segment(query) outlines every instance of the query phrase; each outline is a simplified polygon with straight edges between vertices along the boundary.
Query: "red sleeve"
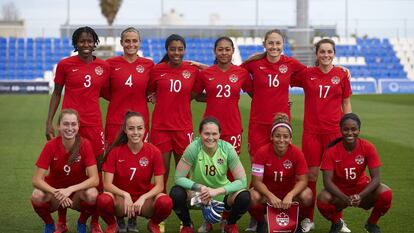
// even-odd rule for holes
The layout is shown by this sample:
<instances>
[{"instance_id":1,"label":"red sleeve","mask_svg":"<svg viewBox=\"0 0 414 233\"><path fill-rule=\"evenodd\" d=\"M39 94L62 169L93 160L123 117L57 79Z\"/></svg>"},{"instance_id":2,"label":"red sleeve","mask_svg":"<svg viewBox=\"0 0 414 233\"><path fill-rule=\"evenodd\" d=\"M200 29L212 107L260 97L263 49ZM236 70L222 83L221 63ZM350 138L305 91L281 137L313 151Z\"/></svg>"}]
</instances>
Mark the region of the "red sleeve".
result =
<instances>
[{"instance_id":1,"label":"red sleeve","mask_svg":"<svg viewBox=\"0 0 414 233\"><path fill-rule=\"evenodd\" d=\"M55 74L55 76L54 80L55 84L58 84L63 86L65 83L65 66L63 61L60 61L57 66Z\"/></svg>"},{"instance_id":2,"label":"red sleeve","mask_svg":"<svg viewBox=\"0 0 414 233\"><path fill-rule=\"evenodd\" d=\"M329 170L333 171L334 169L334 160L333 162L334 149L332 148L326 151L323 157L323 159L321 165L321 170Z\"/></svg>"},{"instance_id":3,"label":"red sleeve","mask_svg":"<svg viewBox=\"0 0 414 233\"><path fill-rule=\"evenodd\" d=\"M195 85L194 83L193 89L192 91L197 94L199 94L205 89L204 80L204 72L199 72L196 78Z\"/></svg>"},{"instance_id":4,"label":"red sleeve","mask_svg":"<svg viewBox=\"0 0 414 233\"><path fill-rule=\"evenodd\" d=\"M365 152L367 155L368 156L367 160L367 165L369 169L380 167L382 164L380 161L379 157L374 146L370 143L367 143L365 147Z\"/></svg>"},{"instance_id":5,"label":"red sleeve","mask_svg":"<svg viewBox=\"0 0 414 233\"><path fill-rule=\"evenodd\" d=\"M306 161L304 157L303 152L298 149L296 153L297 154L296 167L296 175L303 175L308 174L308 169Z\"/></svg>"},{"instance_id":6,"label":"red sleeve","mask_svg":"<svg viewBox=\"0 0 414 233\"><path fill-rule=\"evenodd\" d=\"M243 76L243 80L242 87L243 91L248 92L253 92L253 83L248 72L244 68Z\"/></svg>"},{"instance_id":7,"label":"red sleeve","mask_svg":"<svg viewBox=\"0 0 414 233\"><path fill-rule=\"evenodd\" d=\"M117 152L119 149L119 147L116 147L111 150L107 156L106 161L103 163L102 168L103 171L106 172L114 174L116 170L116 160Z\"/></svg>"},{"instance_id":8,"label":"red sleeve","mask_svg":"<svg viewBox=\"0 0 414 233\"><path fill-rule=\"evenodd\" d=\"M256 164L263 165L265 164L265 159L267 156L266 157L267 148L267 144L264 145L257 150L256 154L253 158L253 160L252 164Z\"/></svg>"},{"instance_id":9,"label":"red sleeve","mask_svg":"<svg viewBox=\"0 0 414 233\"><path fill-rule=\"evenodd\" d=\"M53 152L53 146L55 143L55 139L54 139L50 141L44 146L44 147L37 160L36 165L38 167L43 169L48 170L54 153Z\"/></svg>"},{"instance_id":10,"label":"red sleeve","mask_svg":"<svg viewBox=\"0 0 414 233\"><path fill-rule=\"evenodd\" d=\"M152 154L153 152L154 168L154 176L157 176L164 175L165 171L163 159L162 155L159 149L154 146L153 145Z\"/></svg>"},{"instance_id":11,"label":"red sleeve","mask_svg":"<svg viewBox=\"0 0 414 233\"><path fill-rule=\"evenodd\" d=\"M351 96L352 92L350 81L350 78L346 72L345 72L344 76L345 76L343 80L343 87L342 85L343 91L343 97L342 97L343 99L347 98Z\"/></svg>"},{"instance_id":12,"label":"red sleeve","mask_svg":"<svg viewBox=\"0 0 414 233\"><path fill-rule=\"evenodd\" d=\"M155 69L151 69L150 73L150 77L148 82L148 86L147 88L148 92L155 92L156 88L155 86L156 78L155 79L156 75Z\"/></svg>"},{"instance_id":13,"label":"red sleeve","mask_svg":"<svg viewBox=\"0 0 414 233\"><path fill-rule=\"evenodd\" d=\"M307 73L307 69L304 69L298 72L293 75L292 74L290 85L293 87L303 87L306 77Z\"/></svg>"},{"instance_id":14,"label":"red sleeve","mask_svg":"<svg viewBox=\"0 0 414 233\"><path fill-rule=\"evenodd\" d=\"M247 70L249 74L250 73L253 73L251 71L251 67L250 66L251 62L245 62L243 63L239 66Z\"/></svg>"},{"instance_id":15,"label":"red sleeve","mask_svg":"<svg viewBox=\"0 0 414 233\"><path fill-rule=\"evenodd\" d=\"M96 158L95 158L91 143L86 139L81 139L81 147L82 153L80 153L84 156L85 162L85 166L87 167L91 166L96 165Z\"/></svg>"}]
</instances>

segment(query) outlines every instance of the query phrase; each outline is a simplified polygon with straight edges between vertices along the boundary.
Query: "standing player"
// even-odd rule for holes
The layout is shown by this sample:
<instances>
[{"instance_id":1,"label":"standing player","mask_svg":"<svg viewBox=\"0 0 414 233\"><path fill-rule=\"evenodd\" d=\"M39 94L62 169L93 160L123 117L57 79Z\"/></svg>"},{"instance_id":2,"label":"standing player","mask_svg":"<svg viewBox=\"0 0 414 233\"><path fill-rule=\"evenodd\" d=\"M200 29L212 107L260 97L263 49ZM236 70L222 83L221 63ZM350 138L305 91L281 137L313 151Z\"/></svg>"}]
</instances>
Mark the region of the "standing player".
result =
<instances>
[{"instance_id":1,"label":"standing player","mask_svg":"<svg viewBox=\"0 0 414 233\"><path fill-rule=\"evenodd\" d=\"M68 207L82 212L84 216L89 216L94 212L96 199L98 192L96 188L99 182L98 173L95 159L91 145L87 139L82 138L79 134L79 127L80 121L78 113L72 109L63 109L58 119L58 127L59 136L54 138L47 142L40 155L36 163L37 168L33 177L33 184L35 188L31 198L32 205L36 213L41 217L45 224L44 233L51 233L56 232L55 225L51 213L55 211L60 207L66 209ZM77 225L77 232L82 233L86 233L86 219L79 219Z\"/></svg>"},{"instance_id":2,"label":"standing player","mask_svg":"<svg viewBox=\"0 0 414 233\"><path fill-rule=\"evenodd\" d=\"M240 113L238 105L241 89L251 95L251 81L248 72L242 68L232 64L232 58L234 51L234 46L232 40L228 37L221 37L216 40L214 47L215 57L215 64L201 71L194 87L194 95L201 94L205 89L206 95L206 108L204 113L204 117L209 116L214 116L220 123L223 129L221 135L221 139L231 143L239 155L242 141L242 126Z\"/></svg>"},{"instance_id":3,"label":"standing player","mask_svg":"<svg viewBox=\"0 0 414 233\"><path fill-rule=\"evenodd\" d=\"M236 222L246 212L250 203L250 195L246 189L247 181L245 171L236 152L231 144L220 139L221 128L219 123L214 117L208 117L201 121L199 128L200 137L193 141L187 148L177 166L175 177L175 186L170 190L170 195L173 200L174 207L173 208L176 214L183 224L180 233L190 233L194 232L193 224L189 212L188 201L194 192L199 192L199 196L202 202L206 204L214 200L224 202L225 209L230 211L228 222L225 228L225 232L230 233L238 233ZM227 177L227 170L230 170L235 180L230 182ZM189 173L191 178L186 178Z\"/></svg>"},{"instance_id":4,"label":"standing player","mask_svg":"<svg viewBox=\"0 0 414 233\"><path fill-rule=\"evenodd\" d=\"M137 55L140 46L141 40L139 32L135 27L127 27L121 34L121 40L120 42L123 48L123 55L111 58L106 61L110 64L111 73L108 84L105 88L104 92L110 101L107 112L105 130L105 136L106 144L110 146L121 129L123 118L128 109L130 110L141 113L146 121L145 123L146 129L149 129L148 121L149 117L146 92L150 71L155 64L150 60ZM147 131L144 138L144 140L147 139Z\"/></svg>"},{"instance_id":5,"label":"standing player","mask_svg":"<svg viewBox=\"0 0 414 233\"><path fill-rule=\"evenodd\" d=\"M283 113L276 115L270 135L271 142L261 147L257 152L252 163L252 178L253 188L249 191L251 192L252 204L250 208L251 215L258 221L257 232L265 232L265 202L269 203L275 208L289 209L293 201L298 201L301 207L310 205L312 200L312 192L307 186L307 174L308 172L306 162L300 149L292 144L292 129L287 115ZM296 232L302 232L300 226ZM301 214L298 219L301 220Z\"/></svg>"},{"instance_id":6,"label":"standing player","mask_svg":"<svg viewBox=\"0 0 414 233\"><path fill-rule=\"evenodd\" d=\"M164 186L163 181L164 168L161 154L158 148L150 144L143 141L145 134L145 121L141 114L134 112L127 112L122 126L122 130L110 149L103 165L105 193L99 195L97 202L99 213L108 225L106 233L117 233L117 225L114 216L122 217L127 216L131 218L138 216L142 216L150 219L147 226L148 231L154 233L159 233L160 231L158 224L170 215L172 208L172 201L170 197L162 192ZM154 185L150 182L154 178Z\"/></svg>"},{"instance_id":7,"label":"standing player","mask_svg":"<svg viewBox=\"0 0 414 233\"><path fill-rule=\"evenodd\" d=\"M305 233L314 228L313 220L316 195L316 184L322 157L328 143L334 139L340 136L339 122L343 114L352 112L351 108L350 97L352 92L351 90L349 73L344 69L340 67L335 67L332 63L335 56L335 45L333 41L329 39L322 39L315 45L317 62L316 66L308 68L299 74L294 80L293 86L298 86L303 88L305 93L303 132L302 139L302 147L309 169L309 176L308 187L313 191L313 200L312 205L304 210L304 214L308 217L301 223ZM343 232L350 232L348 228L344 225Z\"/></svg>"},{"instance_id":8,"label":"standing player","mask_svg":"<svg viewBox=\"0 0 414 233\"><path fill-rule=\"evenodd\" d=\"M82 126L79 131L80 135L88 139L91 143L96 158L102 155L104 148L104 138L99 100L101 88L108 81L109 73L109 65L104 61L91 54L99 43L98 37L95 31L89 27L80 27L74 31L72 38L73 50L79 54L62 60L58 63L54 80L55 87L51 97L46 125L46 136L48 140L52 139L55 135L53 125L53 120L61 98L63 87L65 87L64 97L62 105L62 109L71 108L75 109L80 115L80 121ZM66 211L59 211L58 232L67 232L66 219ZM91 222L92 233L98 233L102 232L98 220L98 215L93 215Z\"/></svg>"},{"instance_id":9,"label":"standing player","mask_svg":"<svg viewBox=\"0 0 414 233\"><path fill-rule=\"evenodd\" d=\"M164 186L166 186L169 173L171 154L174 154L175 163L177 164L186 147L192 141L194 134L192 123L191 102L191 93L195 80L199 73L198 68L192 65L188 62L183 61L186 45L184 38L179 35L173 34L166 39L165 46L167 53L159 63L151 70L149 86L149 93L155 93L156 98L154 110L152 116L152 124L151 128L150 141L161 150L163 157L166 171L164 177Z\"/></svg>"},{"instance_id":10,"label":"standing player","mask_svg":"<svg viewBox=\"0 0 414 233\"><path fill-rule=\"evenodd\" d=\"M252 75L253 83L253 95L251 105L248 135L248 149L252 161L257 150L262 146L269 142L269 132L271 131L272 123L276 113L280 112L285 113L290 117L289 102L289 86L291 83L291 78L306 67L295 59L282 54L284 46L284 37L280 30L275 29L266 32L263 44L265 52L261 54L253 56L244 62L241 66L246 69ZM252 219L248 229L255 231L255 223Z\"/></svg>"},{"instance_id":11,"label":"standing player","mask_svg":"<svg viewBox=\"0 0 414 233\"><path fill-rule=\"evenodd\" d=\"M146 91L149 78L149 74L154 64L151 60L137 56L138 51L140 47L141 40L139 32L135 27L127 27L121 34L121 43L124 52L122 56L118 56L107 60L111 69L111 75L108 83L103 92L105 97L110 101L107 112L105 130L105 137L106 145L110 146L121 129L123 118L128 109L134 111L141 113L146 120L144 128L149 129L149 111L148 111ZM128 219L128 227L125 223L123 218L117 218L119 232L127 232L127 230L134 232L138 232L136 218ZM147 142L147 130L143 139Z\"/></svg>"},{"instance_id":12,"label":"standing player","mask_svg":"<svg viewBox=\"0 0 414 233\"><path fill-rule=\"evenodd\" d=\"M319 193L317 204L319 210L323 216L332 222L330 232L334 233L339 232L344 222L340 219L341 211L349 206L362 208L367 210L373 208L365 226L366 231L370 233L380 233L380 229L377 224L379 218L385 214L391 206L392 198L392 190L380 182L380 170L381 162L374 146L366 140L358 138L360 132L361 124L360 120L356 114L350 113L344 115L340 121L341 136L329 144L322 162L321 169L323 172L324 190ZM364 173L368 167L371 179Z\"/></svg>"}]
</instances>

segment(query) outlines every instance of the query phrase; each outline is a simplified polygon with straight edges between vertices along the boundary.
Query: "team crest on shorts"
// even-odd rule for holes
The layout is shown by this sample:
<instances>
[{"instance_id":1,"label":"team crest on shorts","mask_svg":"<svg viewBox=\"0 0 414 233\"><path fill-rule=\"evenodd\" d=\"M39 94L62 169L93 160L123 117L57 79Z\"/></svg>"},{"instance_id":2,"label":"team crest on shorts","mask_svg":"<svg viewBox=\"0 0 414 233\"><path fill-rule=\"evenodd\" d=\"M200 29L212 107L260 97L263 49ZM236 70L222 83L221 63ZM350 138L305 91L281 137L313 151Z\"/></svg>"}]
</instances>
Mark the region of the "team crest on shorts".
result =
<instances>
[{"instance_id":1,"label":"team crest on shorts","mask_svg":"<svg viewBox=\"0 0 414 233\"><path fill-rule=\"evenodd\" d=\"M138 65L137 67L136 65L136 71L139 73L143 73L145 69L144 68L142 65Z\"/></svg>"},{"instance_id":2,"label":"team crest on shorts","mask_svg":"<svg viewBox=\"0 0 414 233\"><path fill-rule=\"evenodd\" d=\"M340 78L336 76L332 77L331 80L332 84L336 84L334 85L339 84L340 80Z\"/></svg>"},{"instance_id":3,"label":"team crest on shorts","mask_svg":"<svg viewBox=\"0 0 414 233\"><path fill-rule=\"evenodd\" d=\"M229 81L233 83L235 83L239 80L238 79L237 75L233 74L229 77Z\"/></svg>"},{"instance_id":4,"label":"team crest on shorts","mask_svg":"<svg viewBox=\"0 0 414 233\"><path fill-rule=\"evenodd\" d=\"M285 160L283 163L283 167L286 169L291 169L292 167L293 166L291 161L289 160Z\"/></svg>"},{"instance_id":5,"label":"team crest on shorts","mask_svg":"<svg viewBox=\"0 0 414 233\"><path fill-rule=\"evenodd\" d=\"M190 78L191 74L189 71L185 70L182 72L182 76L186 79Z\"/></svg>"},{"instance_id":6,"label":"team crest on shorts","mask_svg":"<svg viewBox=\"0 0 414 233\"><path fill-rule=\"evenodd\" d=\"M97 66L95 69L95 73L99 76L101 76L103 73L103 68L101 66Z\"/></svg>"},{"instance_id":7,"label":"team crest on shorts","mask_svg":"<svg viewBox=\"0 0 414 233\"><path fill-rule=\"evenodd\" d=\"M279 71L283 74L284 74L288 71L288 67L285 65L283 64L279 66Z\"/></svg>"},{"instance_id":8,"label":"team crest on shorts","mask_svg":"<svg viewBox=\"0 0 414 233\"><path fill-rule=\"evenodd\" d=\"M288 225L289 223L289 215L285 214L287 213L282 212L276 216L276 222L279 226L284 227Z\"/></svg>"},{"instance_id":9,"label":"team crest on shorts","mask_svg":"<svg viewBox=\"0 0 414 233\"><path fill-rule=\"evenodd\" d=\"M362 165L364 162L364 156L362 155L358 155L355 157L355 161L358 165Z\"/></svg>"},{"instance_id":10,"label":"team crest on shorts","mask_svg":"<svg viewBox=\"0 0 414 233\"><path fill-rule=\"evenodd\" d=\"M224 161L222 158L218 158L217 161L218 164L221 165L225 162Z\"/></svg>"},{"instance_id":11,"label":"team crest on shorts","mask_svg":"<svg viewBox=\"0 0 414 233\"><path fill-rule=\"evenodd\" d=\"M139 163L141 167L145 167L148 166L149 161L148 160L146 157L142 157L139 161Z\"/></svg>"}]
</instances>

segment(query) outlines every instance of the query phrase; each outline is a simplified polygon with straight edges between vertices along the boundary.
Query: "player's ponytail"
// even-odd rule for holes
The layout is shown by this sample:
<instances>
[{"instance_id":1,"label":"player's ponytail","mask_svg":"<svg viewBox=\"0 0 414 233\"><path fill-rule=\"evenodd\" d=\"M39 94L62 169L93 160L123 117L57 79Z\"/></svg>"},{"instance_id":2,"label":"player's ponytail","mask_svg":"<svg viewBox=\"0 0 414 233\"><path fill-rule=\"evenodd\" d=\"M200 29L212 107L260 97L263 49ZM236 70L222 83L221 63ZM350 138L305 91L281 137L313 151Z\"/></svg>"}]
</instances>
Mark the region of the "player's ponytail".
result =
<instances>
[{"instance_id":1,"label":"player's ponytail","mask_svg":"<svg viewBox=\"0 0 414 233\"><path fill-rule=\"evenodd\" d=\"M129 110L128 110L125 115L122 126L117 136L117 137L110 147L104 152L104 156L103 161L106 161L107 156L112 149L118 146L123 145L128 143L128 138L125 132L127 121L130 118L135 116L140 117L145 121L145 120L142 114L140 113Z\"/></svg>"}]
</instances>

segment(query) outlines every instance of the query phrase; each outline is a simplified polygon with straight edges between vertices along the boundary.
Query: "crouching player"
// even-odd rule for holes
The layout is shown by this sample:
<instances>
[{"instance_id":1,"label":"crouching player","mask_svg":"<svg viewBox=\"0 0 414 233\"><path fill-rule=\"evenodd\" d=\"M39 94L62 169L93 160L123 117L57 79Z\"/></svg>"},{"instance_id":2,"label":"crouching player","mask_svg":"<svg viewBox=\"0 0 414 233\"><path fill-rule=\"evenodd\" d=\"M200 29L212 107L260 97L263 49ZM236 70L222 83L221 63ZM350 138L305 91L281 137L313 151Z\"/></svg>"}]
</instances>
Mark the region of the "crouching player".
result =
<instances>
[{"instance_id":1,"label":"crouching player","mask_svg":"<svg viewBox=\"0 0 414 233\"><path fill-rule=\"evenodd\" d=\"M225 233L237 233L238 229L236 223L248 209L250 202L250 194L246 189L247 183L245 171L234 148L231 144L220 139L221 128L219 122L214 117L208 117L201 121L199 128L200 138L195 139L186 149L177 166L175 174L175 186L171 189L170 194L174 204L174 211L183 224L180 233L190 233L194 232L194 227L190 217L188 204L194 192L199 192L199 197L202 203L206 204L210 203L215 212L221 212L213 200L217 201L224 202L224 207L229 214L226 225L224 229ZM218 222L213 216L209 216L203 213L206 221L210 223ZM234 178L234 182L230 182L227 177L227 172L229 168ZM186 176L190 173L191 179Z\"/></svg>"},{"instance_id":2,"label":"crouching player","mask_svg":"<svg viewBox=\"0 0 414 233\"><path fill-rule=\"evenodd\" d=\"M258 222L257 232L265 232L265 222L264 215L266 202L275 208L286 209L290 208L293 201L299 202L301 206L308 206L311 204L312 196L311 190L307 186L307 165L302 152L297 147L292 144L292 129L288 117L285 113L278 113L275 118L270 134L270 142L259 148L254 158L252 165L252 180L253 188L250 190L252 202L249 212ZM298 226L297 232L302 232L300 226Z\"/></svg>"},{"instance_id":3,"label":"crouching player","mask_svg":"<svg viewBox=\"0 0 414 233\"><path fill-rule=\"evenodd\" d=\"M117 233L117 225L114 216L121 217L127 216L129 218L137 216L142 216L150 219L147 226L149 232L154 233L160 233L159 223L168 217L172 210L172 201L170 197L162 192L164 186L163 181L163 176L165 171L163 161L160 150L151 144L147 143L143 141L145 134L145 122L143 117L140 113L130 111L126 113L122 126L122 130L115 141L106 157L103 165L104 177L104 186L105 192L99 195L97 200L98 212L107 224L106 233ZM152 178L154 178L154 184L150 183Z\"/></svg>"},{"instance_id":4,"label":"crouching player","mask_svg":"<svg viewBox=\"0 0 414 233\"><path fill-rule=\"evenodd\" d=\"M79 132L80 119L78 113L72 109L63 109L59 117L57 128L60 135L47 142L40 155L36 163L35 173L33 177L33 184L35 188L31 198L32 205L36 213L41 217L45 224L44 233L53 233L55 229L54 221L50 213L56 211L59 207L64 208L71 208L82 212L84 216L88 217L96 211L96 198L98 194L96 187L99 181L95 157L93 153L92 147L88 140L80 137ZM77 231L80 233L86 233L86 218L78 219Z\"/></svg>"},{"instance_id":5,"label":"crouching player","mask_svg":"<svg viewBox=\"0 0 414 233\"><path fill-rule=\"evenodd\" d=\"M323 172L324 190L319 194L317 202L318 209L324 217L332 222L330 232L334 233L339 232L343 224L339 213L348 206L359 207L367 210L373 208L364 228L370 233L379 233L380 231L377 222L381 216L385 214L391 206L392 196L392 192L390 188L380 182L380 170L381 162L374 146L369 142L363 139L358 138L360 132L361 122L357 115L353 113L348 113L341 118L340 125L342 136L329 144L322 163L321 169ZM371 179L364 172L368 166Z\"/></svg>"}]
</instances>

